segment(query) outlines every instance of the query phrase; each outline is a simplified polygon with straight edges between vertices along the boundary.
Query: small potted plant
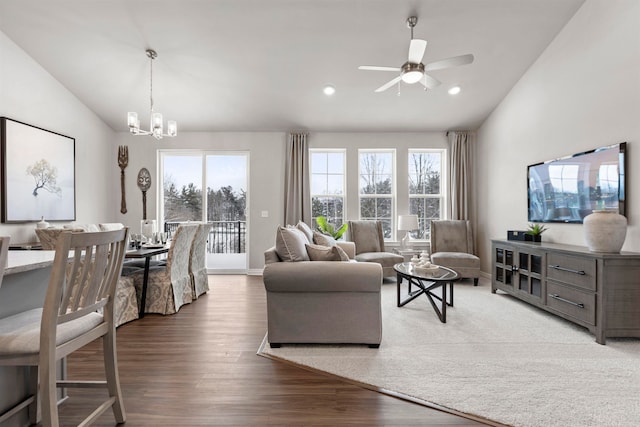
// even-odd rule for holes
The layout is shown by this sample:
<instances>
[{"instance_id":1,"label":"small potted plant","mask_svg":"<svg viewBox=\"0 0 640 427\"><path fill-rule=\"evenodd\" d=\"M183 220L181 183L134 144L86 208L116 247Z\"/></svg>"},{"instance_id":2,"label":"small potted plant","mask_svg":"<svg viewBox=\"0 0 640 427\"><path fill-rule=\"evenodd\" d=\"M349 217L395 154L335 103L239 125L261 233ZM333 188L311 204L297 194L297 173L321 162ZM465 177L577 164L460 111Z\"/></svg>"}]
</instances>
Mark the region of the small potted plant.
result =
<instances>
[{"instance_id":1,"label":"small potted plant","mask_svg":"<svg viewBox=\"0 0 640 427\"><path fill-rule=\"evenodd\" d=\"M525 240L530 241L537 242L541 242L541 234L548 229L543 225L535 223L530 223L525 235Z\"/></svg>"},{"instance_id":2,"label":"small potted plant","mask_svg":"<svg viewBox=\"0 0 640 427\"><path fill-rule=\"evenodd\" d=\"M316 218L316 222L320 231L325 234L332 236L336 240L340 239L346 231L349 225L345 223L337 229L331 224L327 220L325 216L319 216Z\"/></svg>"}]
</instances>

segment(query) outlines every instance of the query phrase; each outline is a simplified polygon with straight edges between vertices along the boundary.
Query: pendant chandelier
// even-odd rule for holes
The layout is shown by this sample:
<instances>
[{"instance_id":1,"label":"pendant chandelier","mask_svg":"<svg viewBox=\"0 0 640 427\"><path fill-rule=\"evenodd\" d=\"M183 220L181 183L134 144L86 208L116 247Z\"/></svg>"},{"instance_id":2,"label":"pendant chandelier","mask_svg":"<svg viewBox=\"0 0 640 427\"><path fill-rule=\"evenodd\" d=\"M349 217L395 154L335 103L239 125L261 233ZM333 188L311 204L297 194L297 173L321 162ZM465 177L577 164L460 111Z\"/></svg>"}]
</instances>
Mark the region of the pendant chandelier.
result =
<instances>
[{"instance_id":1,"label":"pendant chandelier","mask_svg":"<svg viewBox=\"0 0 640 427\"><path fill-rule=\"evenodd\" d=\"M150 130L147 131L140 129L140 121L136 112L128 112L127 120L130 132L135 135L150 135L159 140L166 136L167 137L175 137L177 134L177 122L173 120L167 121L167 134L163 133L163 118L161 113L154 112L153 91L153 60L157 57L157 53L151 49L147 49L146 52L147 57L150 58Z\"/></svg>"}]
</instances>

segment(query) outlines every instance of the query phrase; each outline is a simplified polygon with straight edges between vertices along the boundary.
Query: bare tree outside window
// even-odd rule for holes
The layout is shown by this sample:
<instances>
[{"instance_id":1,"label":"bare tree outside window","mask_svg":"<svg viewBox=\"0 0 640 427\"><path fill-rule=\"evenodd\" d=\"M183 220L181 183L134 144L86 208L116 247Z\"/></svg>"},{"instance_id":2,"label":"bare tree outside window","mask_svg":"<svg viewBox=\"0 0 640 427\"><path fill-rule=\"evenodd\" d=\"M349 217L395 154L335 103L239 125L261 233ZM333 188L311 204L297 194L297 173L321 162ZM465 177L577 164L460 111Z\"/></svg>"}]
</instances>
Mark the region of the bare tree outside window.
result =
<instances>
[{"instance_id":1,"label":"bare tree outside window","mask_svg":"<svg viewBox=\"0 0 640 427\"><path fill-rule=\"evenodd\" d=\"M429 239L430 235L430 221L434 219L440 219L442 216L443 198L441 180L442 180L443 160L443 150L410 150L408 158L409 166L409 213L417 215L419 220L419 229L411 234L415 239Z\"/></svg>"},{"instance_id":2,"label":"bare tree outside window","mask_svg":"<svg viewBox=\"0 0 640 427\"><path fill-rule=\"evenodd\" d=\"M365 220L378 220L382 222L384 238L391 239L393 235L393 223L394 201L395 195L393 191L394 163L393 165L394 152L389 150L369 151L361 150L359 153L359 184L360 206L360 219Z\"/></svg>"}]
</instances>

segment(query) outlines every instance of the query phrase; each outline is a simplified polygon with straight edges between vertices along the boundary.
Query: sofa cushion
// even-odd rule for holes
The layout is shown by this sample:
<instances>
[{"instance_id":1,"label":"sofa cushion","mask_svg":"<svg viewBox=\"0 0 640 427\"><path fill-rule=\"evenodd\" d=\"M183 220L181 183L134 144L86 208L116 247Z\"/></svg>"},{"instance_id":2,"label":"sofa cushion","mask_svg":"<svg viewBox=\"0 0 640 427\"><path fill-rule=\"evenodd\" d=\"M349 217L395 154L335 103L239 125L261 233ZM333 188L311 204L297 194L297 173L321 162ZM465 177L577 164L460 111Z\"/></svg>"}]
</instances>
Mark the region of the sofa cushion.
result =
<instances>
[{"instance_id":1,"label":"sofa cushion","mask_svg":"<svg viewBox=\"0 0 640 427\"><path fill-rule=\"evenodd\" d=\"M309 243L313 243L313 237L314 231L305 223L301 221L299 221L296 226L296 228L304 233Z\"/></svg>"},{"instance_id":2,"label":"sofa cushion","mask_svg":"<svg viewBox=\"0 0 640 427\"><path fill-rule=\"evenodd\" d=\"M349 261L349 257L343 249L337 246L331 246L331 247L320 245L311 244L307 244L306 247L309 257L311 261Z\"/></svg>"},{"instance_id":3,"label":"sofa cushion","mask_svg":"<svg viewBox=\"0 0 640 427\"><path fill-rule=\"evenodd\" d=\"M313 242L317 245L327 246L331 247L336 245L336 240L331 236L315 231L313 231Z\"/></svg>"},{"instance_id":4,"label":"sofa cushion","mask_svg":"<svg viewBox=\"0 0 640 427\"><path fill-rule=\"evenodd\" d=\"M285 262L306 261L310 261L305 245L309 242L303 232L295 228L278 226L276 237L276 251L280 259Z\"/></svg>"}]
</instances>

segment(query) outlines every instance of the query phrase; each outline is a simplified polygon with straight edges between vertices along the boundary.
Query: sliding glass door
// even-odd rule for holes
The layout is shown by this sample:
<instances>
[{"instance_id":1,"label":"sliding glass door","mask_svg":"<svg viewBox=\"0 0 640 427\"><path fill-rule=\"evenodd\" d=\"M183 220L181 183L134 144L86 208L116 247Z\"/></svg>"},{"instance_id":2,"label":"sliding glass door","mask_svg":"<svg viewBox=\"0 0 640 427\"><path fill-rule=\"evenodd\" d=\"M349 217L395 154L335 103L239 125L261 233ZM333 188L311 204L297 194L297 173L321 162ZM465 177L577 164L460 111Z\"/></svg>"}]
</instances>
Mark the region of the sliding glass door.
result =
<instances>
[{"instance_id":1,"label":"sliding glass door","mask_svg":"<svg viewBox=\"0 0 640 427\"><path fill-rule=\"evenodd\" d=\"M166 230L174 229L179 223L189 221L206 221L212 226L207 243L207 268L210 273L244 273L247 269L247 254L248 228L246 218L248 194L248 152L220 152L194 151L182 152L175 150L160 151L160 169L163 180L159 220Z\"/></svg>"},{"instance_id":2,"label":"sliding glass door","mask_svg":"<svg viewBox=\"0 0 640 427\"><path fill-rule=\"evenodd\" d=\"M207 221L213 225L209 240L208 267L219 272L225 272L246 271L247 267L246 242L247 230L246 212L247 194L247 176L248 156L245 152L237 154L206 154Z\"/></svg>"}]
</instances>

